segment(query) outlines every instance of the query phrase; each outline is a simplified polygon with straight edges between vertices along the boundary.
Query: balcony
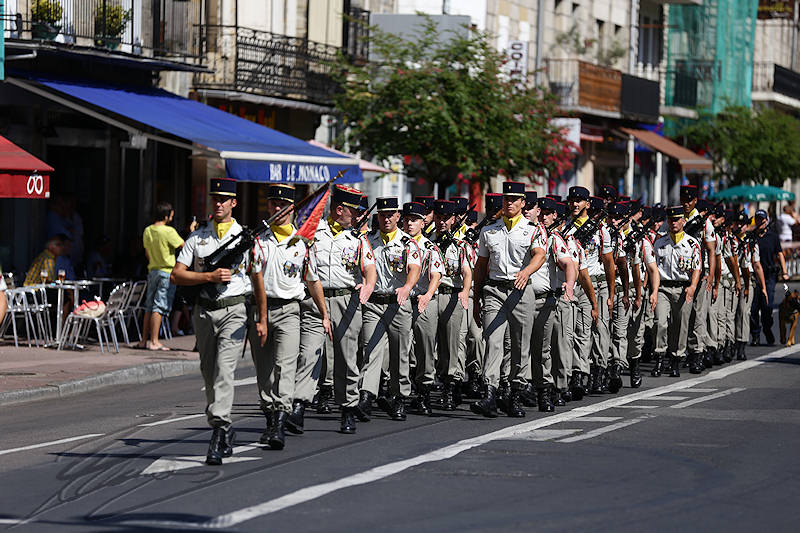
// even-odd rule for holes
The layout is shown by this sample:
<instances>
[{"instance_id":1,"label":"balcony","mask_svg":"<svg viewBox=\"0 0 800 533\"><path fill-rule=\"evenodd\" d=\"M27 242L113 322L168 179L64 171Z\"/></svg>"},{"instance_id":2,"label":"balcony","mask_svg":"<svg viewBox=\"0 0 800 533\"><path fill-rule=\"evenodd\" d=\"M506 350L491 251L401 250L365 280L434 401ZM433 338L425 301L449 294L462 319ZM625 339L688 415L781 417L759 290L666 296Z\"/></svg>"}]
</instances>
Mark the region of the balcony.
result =
<instances>
[{"instance_id":1,"label":"balcony","mask_svg":"<svg viewBox=\"0 0 800 533\"><path fill-rule=\"evenodd\" d=\"M559 106L566 110L611 118L631 118L647 120L656 120L658 116L659 90L659 83L639 77L627 75L617 70L597 65L576 59L547 59L546 64L546 74L550 90L556 96Z\"/></svg>"},{"instance_id":2,"label":"balcony","mask_svg":"<svg viewBox=\"0 0 800 533\"><path fill-rule=\"evenodd\" d=\"M332 103L332 96L338 86L330 77L331 63L336 59L339 48L305 39L286 36L237 26L206 25L201 27L198 54L207 59L207 66L214 72L196 74L194 82L195 88L244 92L260 96L284 98L328 106Z\"/></svg>"},{"instance_id":3,"label":"balcony","mask_svg":"<svg viewBox=\"0 0 800 533\"><path fill-rule=\"evenodd\" d=\"M197 38L196 31L202 19L204 0L155 0L149 1L129 0L6 0L6 11L3 18L4 35L9 49L15 46L29 48L33 45L48 49L119 52L145 57L157 57L196 62L199 58L191 55Z\"/></svg>"},{"instance_id":4,"label":"balcony","mask_svg":"<svg viewBox=\"0 0 800 533\"><path fill-rule=\"evenodd\" d=\"M752 100L760 102L771 102L794 109L800 109L800 74L788 68L772 63L754 62L752 96Z\"/></svg>"}]
</instances>

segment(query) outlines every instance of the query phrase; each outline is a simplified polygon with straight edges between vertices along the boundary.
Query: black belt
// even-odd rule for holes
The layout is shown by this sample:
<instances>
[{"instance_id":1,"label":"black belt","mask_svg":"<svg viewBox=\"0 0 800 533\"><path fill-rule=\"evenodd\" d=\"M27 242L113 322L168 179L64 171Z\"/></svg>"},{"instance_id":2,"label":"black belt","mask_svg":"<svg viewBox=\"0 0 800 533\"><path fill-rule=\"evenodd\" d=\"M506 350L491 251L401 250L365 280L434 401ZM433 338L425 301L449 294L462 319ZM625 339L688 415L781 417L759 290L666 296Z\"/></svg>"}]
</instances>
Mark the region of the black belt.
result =
<instances>
[{"instance_id":1,"label":"black belt","mask_svg":"<svg viewBox=\"0 0 800 533\"><path fill-rule=\"evenodd\" d=\"M486 281L486 285L507 290L512 290L516 288L515 286L516 280L496 280L490 279ZM530 280L527 281L526 285L530 284Z\"/></svg>"},{"instance_id":2,"label":"black belt","mask_svg":"<svg viewBox=\"0 0 800 533\"><path fill-rule=\"evenodd\" d=\"M462 291L464 289L455 287L439 285L438 289L437 289L439 294L443 294L448 295L456 294Z\"/></svg>"},{"instance_id":3,"label":"black belt","mask_svg":"<svg viewBox=\"0 0 800 533\"><path fill-rule=\"evenodd\" d=\"M672 287L670 288L679 287L684 288L690 286L690 282L688 281L661 280L660 286L665 287Z\"/></svg>"},{"instance_id":4,"label":"black belt","mask_svg":"<svg viewBox=\"0 0 800 533\"><path fill-rule=\"evenodd\" d=\"M324 288L323 291L325 297L329 297L345 296L350 295L356 292L354 288L341 288L337 289L329 288Z\"/></svg>"},{"instance_id":5,"label":"black belt","mask_svg":"<svg viewBox=\"0 0 800 533\"><path fill-rule=\"evenodd\" d=\"M560 298L563 293L563 289L554 289L556 290L551 290L540 292L535 293L536 299L545 299L551 297Z\"/></svg>"},{"instance_id":6,"label":"black belt","mask_svg":"<svg viewBox=\"0 0 800 533\"><path fill-rule=\"evenodd\" d=\"M384 294L378 294L374 293L369 297L369 302L375 304L386 304L397 303L397 298L396 294L390 294L392 293Z\"/></svg>"},{"instance_id":7,"label":"black belt","mask_svg":"<svg viewBox=\"0 0 800 533\"><path fill-rule=\"evenodd\" d=\"M201 297L198 298L198 305L204 309L211 311L233 306L247 302L248 295L239 295L213 300Z\"/></svg>"},{"instance_id":8,"label":"black belt","mask_svg":"<svg viewBox=\"0 0 800 533\"><path fill-rule=\"evenodd\" d=\"M281 306L295 302L301 302L297 299L285 299L273 297L267 297L267 307L276 307Z\"/></svg>"}]
</instances>

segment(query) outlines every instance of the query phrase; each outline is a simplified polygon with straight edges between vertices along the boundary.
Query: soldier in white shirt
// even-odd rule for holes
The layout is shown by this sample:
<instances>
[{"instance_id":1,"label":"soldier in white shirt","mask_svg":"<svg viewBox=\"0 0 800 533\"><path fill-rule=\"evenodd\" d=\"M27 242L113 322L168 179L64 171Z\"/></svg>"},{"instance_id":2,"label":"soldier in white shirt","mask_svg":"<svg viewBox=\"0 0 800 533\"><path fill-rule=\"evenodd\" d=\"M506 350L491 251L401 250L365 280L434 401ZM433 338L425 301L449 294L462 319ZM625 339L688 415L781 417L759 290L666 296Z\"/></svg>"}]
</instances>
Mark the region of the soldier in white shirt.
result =
<instances>
[{"instance_id":1,"label":"soldier in white shirt","mask_svg":"<svg viewBox=\"0 0 800 533\"><path fill-rule=\"evenodd\" d=\"M416 196L413 201L425 205L424 223L422 233L426 238L432 238L435 231L434 216L434 196Z\"/></svg>"},{"instance_id":2,"label":"soldier in white shirt","mask_svg":"<svg viewBox=\"0 0 800 533\"><path fill-rule=\"evenodd\" d=\"M721 243L722 252L720 264L720 286L717 298L719 304L717 317L718 323L717 337L719 351L721 351L724 362L732 362L734 355L735 334L734 329L736 312L738 303L738 296L741 289L741 281L738 263L739 247L738 239L729 231L729 227L733 221L733 211L724 211L721 217L717 216L715 221L720 225L715 224L715 228L721 236Z\"/></svg>"},{"instance_id":3,"label":"soldier in white shirt","mask_svg":"<svg viewBox=\"0 0 800 533\"><path fill-rule=\"evenodd\" d=\"M623 219L628 216L632 204L628 201L619 201L609 206L609 215L607 223L612 236L616 278L615 281L614 306L610 323L610 351L607 370L603 378L605 382L604 387L611 393L617 393L622 386L622 360L627 354L627 339L631 313L631 295L636 289L636 282L639 278L634 273L636 256L629 257L625 250L626 235L629 230L629 226L622 227Z\"/></svg>"},{"instance_id":4,"label":"soldier in white shirt","mask_svg":"<svg viewBox=\"0 0 800 533\"><path fill-rule=\"evenodd\" d=\"M444 271L442 259L438 248L435 243L423 235L426 206L417 202L410 202L403 205L402 214L406 231L416 242L421 252L421 272L418 280L411 293L412 309L412 322L413 340L410 353L410 367L416 370L412 377L415 381L417 395L411 405L411 412L427 416L432 414L430 399L430 393L435 381L436 373L436 343L438 324L438 298L436 293Z\"/></svg>"},{"instance_id":5,"label":"soldier in white shirt","mask_svg":"<svg viewBox=\"0 0 800 533\"><path fill-rule=\"evenodd\" d=\"M763 268L760 262L760 251L755 233L746 233L743 229L749 225L750 219L744 211L737 214L736 224L732 230L739 240L739 263L743 288L739 295L739 302L735 318L735 325L737 346L735 355L737 360L747 360L745 349L750 337L750 311L756 290L760 290L766 300L767 294Z\"/></svg>"},{"instance_id":6,"label":"soldier in white shirt","mask_svg":"<svg viewBox=\"0 0 800 533\"><path fill-rule=\"evenodd\" d=\"M393 420L406 420L404 399L411 395L411 385L409 373L409 352L411 348L412 309L409 297L420 276L422 263L421 252L415 240L398 228L400 214L397 197L377 198L378 227L366 235L373 250L377 275L376 287L368 302L363 307L363 351L364 363L361 370L360 382L361 398L358 405L360 419L366 419L370 416L372 402L377 396L384 361L388 360L389 380L389 397L380 399L379 404Z\"/></svg>"},{"instance_id":7,"label":"soldier in white shirt","mask_svg":"<svg viewBox=\"0 0 800 533\"><path fill-rule=\"evenodd\" d=\"M292 223L292 211L287 211L283 216L270 224L269 231L264 237L257 240L255 251L255 259L262 272L267 299L268 337L264 346L256 346L251 336L252 355L254 360L261 400L260 405L267 419L266 428L259 441L277 450L284 449L288 415L292 412L295 389L295 377L300 349L300 302L304 299L306 287L319 311L325 335L332 337L327 309L325 305L322 287L316 272L315 257L309 254L306 242L296 235L297 230ZM268 216L273 216L294 202L294 187L287 185L269 185L267 197ZM291 425L291 431L298 433L303 429Z\"/></svg>"},{"instance_id":8,"label":"soldier in white shirt","mask_svg":"<svg viewBox=\"0 0 800 533\"><path fill-rule=\"evenodd\" d=\"M671 377L680 377L680 360L686 356L687 337L691 308L701 275L701 262L700 245L695 239L682 231L686 221L683 210L680 206L667 208L668 234L658 239L654 247L660 278L660 283L656 313L656 324L657 332L654 367L650 374L654 377L661 376L665 355L670 354Z\"/></svg>"},{"instance_id":9,"label":"soldier in white shirt","mask_svg":"<svg viewBox=\"0 0 800 533\"><path fill-rule=\"evenodd\" d=\"M470 406L472 411L488 417L497 417L496 391L500 378L500 367L503 360L505 328L509 327L511 346L511 365L510 378L512 390L508 404L512 405L519 400L519 392L527 385L526 376L530 362L530 339L535 311L535 294L530 283L530 276L540 268L545 258L546 238L537 227L524 219L522 212L525 202L525 185L518 182L503 182L503 217L483 229L479 239L478 258L475 269L474 285L476 297L474 309L474 319L483 325L487 348L486 360L483 371L487 387L485 397ZM508 409L509 413L519 413L518 409Z\"/></svg>"},{"instance_id":10,"label":"soldier in white shirt","mask_svg":"<svg viewBox=\"0 0 800 533\"><path fill-rule=\"evenodd\" d=\"M341 432L347 434L356 433L359 371L357 357L359 350L359 335L362 328L362 304L366 302L374 289L376 278L373 253L367 239L353 227L363 212L360 208L361 192L348 187L337 185L332 190L329 216L319 222L310 252L314 259L328 309L333 337L325 350L326 338L321 322L310 321L308 316L302 316L300 358L299 356L294 405L289 420L302 429L302 411L313 398L322 361L321 356L324 351L330 351L330 363L335 401L341 408Z\"/></svg>"},{"instance_id":11,"label":"soldier in white shirt","mask_svg":"<svg viewBox=\"0 0 800 533\"><path fill-rule=\"evenodd\" d=\"M185 286L202 285L198 302L194 309L193 320L207 402L206 414L209 425L214 428L206 460L207 465L220 465L224 457L231 457L235 434L231 426L231 412L234 396L234 375L237 363L243 352L248 320L246 302L249 295L254 294L259 318L253 329L254 347L263 345L267 335L266 301L261 270L251 270L252 250L246 251L231 268L218 268L207 273L204 259L242 231L242 227L232 217L232 211L236 204L236 183L233 179L211 179L211 199L214 210L212 222L194 231L186 240L171 275L172 283Z\"/></svg>"}]
</instances>

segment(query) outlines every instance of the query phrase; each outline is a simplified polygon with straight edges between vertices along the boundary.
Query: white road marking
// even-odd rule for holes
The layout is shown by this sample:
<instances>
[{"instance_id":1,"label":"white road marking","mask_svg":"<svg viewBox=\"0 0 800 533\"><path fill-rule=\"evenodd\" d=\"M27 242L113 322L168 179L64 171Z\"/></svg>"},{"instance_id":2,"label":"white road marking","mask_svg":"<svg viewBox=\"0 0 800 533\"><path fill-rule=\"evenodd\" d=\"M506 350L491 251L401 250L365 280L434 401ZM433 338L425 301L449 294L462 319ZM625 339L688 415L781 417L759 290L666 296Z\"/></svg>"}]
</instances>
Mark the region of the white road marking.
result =
<instances>
[{"instance_id":1,"label":"white road marking","mask_svg":"<svg viewBox=\"0 0 800 533\"><path fill-rule=\"evenodd\" d=\"M544 441L558 439L583 431L580 429L537 429L518 435L511 437L506 440Z\"/></svg>"},{"instance_id":2,"label":"white road marking","mask_svg":"<svg viewBox=\"0 0 800 533\"><path fill-rule=\"evenodd\" d=\"M233 386L236 387L246 385L255 384L257 383L257 379L254 375L254 377L243 378L238 380L234 380L233 382ZM205 387L201 387L201 391L206 391Z\"/></svg>"},{"instance_id":3,"label":"white road marking","mask_svg":"<svg viewBox=\"0 0 800 533\"><path fill-rule=\"evenodd\" d=\"M640 422L646 419L646 417L641 417L623 421L596 429L579 435L559 440L556 442L563 443L571 443L593 438L606 433L627 427Z\"/></svg>"},{"instance_id":4,"label":"white road marking","mask_svg":"<svg viewBox=\"0 0 800 533\"><path fill-rule=\"evenodd\" d=\"M0 519L0 525L15 525L24 523L27 521L24 519Z\"/></svg>"},{"instance_id":5,"label":"white road marking","mask_svg":"<svg viewBox=\"0 0 800 533\"><path fill-rule=\"evenodd\" d=\"M691 389L687 389L682 392L706 393L709 393L714 392L718 390L717 388L693 388Z\"/></svg>"},{"instance_id":6,"label":"white road marking","mask_svg":"<svg viewBox=\"0 0 800 533\"><path fill-rule=\"evenodd\" d=\"M621 406L617 406L617 408L628 409L655 409L660 407L662 406L656 405L619 405ZM647 398L650 399L654 399L652 398Z\"/></svg>"},{"instance_id":7,"label":"white road marking","mask_svg":"<svg viewBox=\"0 0 800 533\"><path fill-rule=\"evenodd\" d=\"M655 396L648 399L652 400L675 401L685 400L689 398L690 397L684 396L668 395L665 395L661 396Z\"/></svg>"},{"instance_id":8,"label":"white road marking","mask_svg":"<svg viewBox=\"0 0 800 533\"><path fill-rule=\"evenodd\" d=\"M11 453L35 449L45 447L86 439L103 436L105 434L89 434L66 438L53 441L35 444L12 449L0 450L0 455L10 454Z\"/></svg>"},{"instance_id":9,"label":"white road marking","mask_svg":"<svg viewBox=\"0 0 800 533\"><path fill-rule=\"evenodd\" d=\"M306 487L277 498L227 513L205 521L196 522L186 521L154 521L134 520L123 522L123 524L186 528L224 529L304 503L309 502L336 491L381 480L419 465L446 460L471 449L496 440L503 440L518 434L568 421L574 420L583 416L667 393L687 389L707 382L721 379L731 375L800 351L800 345L782 349L771 354L719 369L697 377L675 382L668 385L613 398L594 404L508 427L486 434L462 440L456 443L410 458L382 465L332 481Z\"/></svg>"},{"instance_id":10,"label":"white road marking","mask_svg":"<svg viewBox=\"0 0 800 533\"><path fill-rule=\"evenodd\" d=\"M576 421L599 422L612 422L623 419L621 417L607 416L582 416L574 419Z\"/></svg>"},{"instance_id":11,"label":"white road marking","mask_svg":"<svg viewBox=\"0 0 800 533\"><path fill-rule=\"evenodd\" d=\"M713 394L697 398L683 402L670 406L670 408L679 409L688 407L695 404L719 398L724 397L747 389L743 388L732 388Z\"/></svg>"},{"instance_id":12,"label":"white road marking","mask_svg":"<svg viewBox=\"0 0 800 533\"><path fill-rule=\"evenodd\" d=\"M197 414L168 419L163 420L149 423L141 424L137 427L151 427L180 421L194 419L206 416L205 414L201 413L202 414Z\"/></svg>"},{"instance_id":13,"label":"white road marking","mask_svg":"<svg viewBox=\"0 0 800 533\"><path fill-rule=\"evenodd\" d=\"M205 466L205 456L177 456L169 458L159 458L152 463L139 474L142 475L149 475L166 472L172 472L197 467ZM252 461L259 460L259 457L236 457L232 457L223 459L223 464L228 464L238 462ZM247 445L233 447L233 455L259 447L259 442Z\"/></svg>"}]
</instances>

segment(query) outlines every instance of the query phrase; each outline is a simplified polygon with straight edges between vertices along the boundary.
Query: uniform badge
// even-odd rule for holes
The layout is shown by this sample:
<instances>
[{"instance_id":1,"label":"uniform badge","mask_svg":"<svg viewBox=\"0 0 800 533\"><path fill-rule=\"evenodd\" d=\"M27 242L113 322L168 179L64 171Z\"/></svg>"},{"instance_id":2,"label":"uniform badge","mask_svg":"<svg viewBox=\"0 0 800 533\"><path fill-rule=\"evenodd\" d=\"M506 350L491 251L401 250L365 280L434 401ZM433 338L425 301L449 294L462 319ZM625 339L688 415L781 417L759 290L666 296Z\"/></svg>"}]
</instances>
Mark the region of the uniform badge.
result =
<instances>
[{"instance_id":1,"label":"uniform badge","mask_svg":"<svg viewBox=\"0 0 800 533\"><path fill-rule=\"evenodd\" d=\"M300 265L298 265L289 261L286 261L283 266L283 271L287 276L292 277L296 277L301 269Z\"/></svg>"},{"instance_id":2,"label":"uniform badge","mask_svg":"<svg viewBox=\"0 0 800 533\"><path fill-rule=\"evenodd\" d=\"M202 239L199 241L199 245L202 246L206 245L208 242L208 240L206 239Z\"/></svg>"},{"instance_id":3,"label":"uniform badge","mask_svg":"<svg viewBox=\"0 0 800 533\"><path fill-rule=\"evenodd\" d=\"M417 251L413 251L411 255L413 259L418 259L419 257L419 255Z\"/></svg>"}]
</instances>

